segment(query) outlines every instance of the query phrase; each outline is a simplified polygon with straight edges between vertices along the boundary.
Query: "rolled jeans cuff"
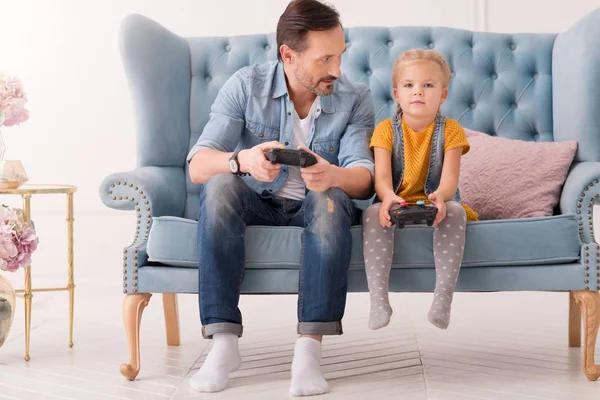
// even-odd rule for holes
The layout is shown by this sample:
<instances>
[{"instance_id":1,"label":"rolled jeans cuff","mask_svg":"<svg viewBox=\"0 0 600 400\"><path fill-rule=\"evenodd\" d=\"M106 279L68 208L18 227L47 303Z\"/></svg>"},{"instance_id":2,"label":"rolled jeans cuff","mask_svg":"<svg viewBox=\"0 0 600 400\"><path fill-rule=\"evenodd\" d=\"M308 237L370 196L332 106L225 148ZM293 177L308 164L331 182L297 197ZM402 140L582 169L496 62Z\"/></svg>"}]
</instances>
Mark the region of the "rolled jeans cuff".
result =
<instances>
[{"instance_id":1,"label":"rolled jeans cuff","mask_svg":"<svg viewBox=\"0 0 600 400\"><path fill-rule=\"evenodd\" d=\"M332 322L299 322L297 326L297 333L303 335L342 335L343 331L341 321L336 321Z\"/></svg>"},{"instance_id":2,"label":"rolled jeans cuff","mask_svg":"<svg viewBox=\"0 0 600 400\"><path fill-rule=\"evenodd\" d=\"M221 323L214 323L206 325L202 327L202 334L205 339L212 339L214 334L225 333L234 334L241 338L243 333L243 326L239 324L225 322Z\"/></svg>"}]
</instances>

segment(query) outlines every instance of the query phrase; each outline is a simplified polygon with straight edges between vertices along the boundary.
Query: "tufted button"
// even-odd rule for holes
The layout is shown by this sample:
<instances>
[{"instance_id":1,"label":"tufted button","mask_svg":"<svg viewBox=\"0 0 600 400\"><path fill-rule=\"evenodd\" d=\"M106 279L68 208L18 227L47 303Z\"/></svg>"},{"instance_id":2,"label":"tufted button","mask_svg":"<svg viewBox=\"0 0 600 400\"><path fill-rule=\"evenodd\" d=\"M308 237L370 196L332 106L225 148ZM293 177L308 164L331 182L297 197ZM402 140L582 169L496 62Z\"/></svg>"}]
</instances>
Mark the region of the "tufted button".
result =
<instances>
[{"instance_id":1,"label":"tufted button","mask_svg":"<svg viewBox=\"0 0 600 400\"><path fill-rule=\"evenodd\" d=\"M212 77L210 76L208 76L205 78L206 82L211 82L212 81Z\"/></svg>"},{"instance_id":2,"label":"tufted button","mask_svg":"<svg viewBox=\"0 0 600 400\"><path fill-rule=\"evenodd\" d=\"M435 48L435 44L432 42L431 41L428 45L429 48L431 49Z\"/></svg>"},{"instance_id":3,"label":"tufted button","mask_svg":"<svg viewBox=\"0 0 600 400\"><path fill-rule=\"evenodd\" d=\"M471 103L470 106L471 109L475 109L476 108L476 104L475 103Z\"/></svg>"},{"instance_id":4,"label":"tufted button","mask_svg":"<svg viewBox=\"0 0 600 400\"><path fill-rule=\"evenodd\" d=\"M330 147L329 151L332 152L334 151L334 147Z\"/></svg>"},{"instance_id":5,"label":"tufted button","mask_svg":"<svg viewBox=\"0 0 600 400\"><path fill-rule=\"evenodd\" d=\"M512 103L514 104L511 104L511 108L514 110L518 108L518 105L516 103Z\"/></svg>"},{"instance_id":6,"label":"tufted button","mask_svg":"<svg viewBox=\"0 0 600 400\"><path fill-rule=\"evenodd\" d=\"M539 75L538 73L534 73L533 76L534 79L536 79L540 76Z\"/></svg>"},{"instance_id":7,"label":"tufted button","mask_svg":"<svg viewBox=\"0 0 600 400\"><path fill-rule=\"evenodd\" d=\"M266 51L269 51L271 48L272 47L268 44L267 43L264 47L265 52Z\"/></svg>"},{"instance_id":8,"label":"tufted button","mask_svg":"<svg viewBox=\"0 0 600 400\"><path fill-rule=\"evenodd\" d=\"M492 73L490 77L494 80L498 78L498 75L496 73Z\"/></svg>"},{"instance_id":9,"label":"tufted button","mask_svg":"<svg viewBox=\"0 0 600 400\"><path fill-rule=\"evenodd\" d=\"M231 51L231 46L228 44L226 45L224 50L227 52Z\"/></svg>"},{"instance_id":10,"label":"tufted button","mask_svg":"<svg viewBox=\"0 0 600 400\"><path fill-rule=\"evenodd\" d=\"M509 47L511 51L512 49L512 51L516 50L516 45L514 43L510 43Z\"/></svg>"},{"instance_id":11,"label":"tufted button","mask_svg":"<svg viewBox=\"0 0 600 400\"><path fill-rule=\"evenodd\" d=\"M393 48L394 42L391 40L390 40L387 42L387 46L391 48L392 46Z\"/></svg>"},{"instance_id":12,"label":"tufted button","mask_svg":"<svg viewBox=\"0 0 600 400\"><path fill-rule=\"evenodd\" d=\"M263 138L264 137L264 133L261 132L259 135L259 137Z\"/></svg>"},{"instance_id":13,"label":"tufted button","mask_svg":"<svg viewBox=\"0 0 600 400\"><path fill-rule=\"evenodd\" d=\"M366 75L368 76L372 75L372 71L369 69L368 68L365 72Z\"/></svg>"}]
</instances>

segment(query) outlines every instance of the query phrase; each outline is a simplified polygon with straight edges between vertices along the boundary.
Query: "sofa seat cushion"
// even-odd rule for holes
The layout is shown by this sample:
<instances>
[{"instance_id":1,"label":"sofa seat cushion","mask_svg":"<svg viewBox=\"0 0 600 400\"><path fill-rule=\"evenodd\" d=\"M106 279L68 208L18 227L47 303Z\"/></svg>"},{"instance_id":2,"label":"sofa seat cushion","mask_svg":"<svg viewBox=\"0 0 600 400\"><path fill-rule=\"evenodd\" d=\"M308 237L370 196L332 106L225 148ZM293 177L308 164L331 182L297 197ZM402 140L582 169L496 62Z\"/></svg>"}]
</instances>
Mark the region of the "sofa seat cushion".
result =
<instances>
[{"instance_id":1,"label":"sofa seat cushion","mask_svg":"<svg viewBox=\"0 0 600 400\"><path fill-rule=\"evenodd\" d=\"M469 222L467 226L467 234L463 267L505 266L517 265L558 264L572 262L579 259L580 247L576 217L573 214L547 217ZM249 226L245 234L246 252L246 268L265 269L293 269L298 268L301 251L301 240L302 228L294 227ZM174 266L198 268L197 245L197 222L187 219L165 216L154 218L147 245L147 250L150 262ZM404 229L396 231L393 268L434 268L432 237L434 228L425 226L408 226ZM353 226L352 230L353 242L350 269L365 269L362 250L362 226Z\"/></svg>"}]
</instances>

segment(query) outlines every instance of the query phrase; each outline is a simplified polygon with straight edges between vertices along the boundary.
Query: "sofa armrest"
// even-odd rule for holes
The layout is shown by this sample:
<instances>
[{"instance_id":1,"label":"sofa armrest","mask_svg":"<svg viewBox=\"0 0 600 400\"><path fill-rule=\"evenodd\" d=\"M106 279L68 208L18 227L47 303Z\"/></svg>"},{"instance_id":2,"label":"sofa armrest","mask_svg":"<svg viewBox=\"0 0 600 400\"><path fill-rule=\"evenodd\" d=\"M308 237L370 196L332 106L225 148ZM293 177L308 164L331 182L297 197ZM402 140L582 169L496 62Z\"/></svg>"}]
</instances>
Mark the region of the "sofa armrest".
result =
<instances>
[{"instance_id":1,"label":"sofa armrest","mask_svg":"<svg viewBox=\"0 0 600 400\"><path fill-rule=\"evenodd\" d=\"M148 214L152 217L167 215L182 217L185 205L185 173L182 167L167 167L145 166L131 171L115 173L110 175L104 179L100 186L100 197L104 204L111 208L123 210L136 210L143 218Z\"/></svg>"},{"instance_id":2,"label":"sofa armrest","mask_svg":"<svg viewBox=\"0 0 600 400\"><path fill-rule=\"evenodd\" d=\"M560 207L561 213L566 214L566 213L577 214L579 226L579 234L582 244L595 243L593 227L593 206L600 202L600 162L583 162L576 164L571 168L564 185L560 200Z\"/></svg>"},{"instance_id":3,"label":"sofa armrest","mask_svg":"<svg viewBox=\"0 0 600 400\"><path fill-rule=\"evenodd\" d=\"M105 178L99 188L101 200L109 207L122 210L136 210L137 218L137 225L133 242L123 250L123 293L137 293L137 276L138 266L144 265L148 259L146 244L153 217L166 215L182 217L184 211L186 194L184 169L179 167L152 167L148 166L125 172L115 173Z\"/></svg>"}]
</instances>

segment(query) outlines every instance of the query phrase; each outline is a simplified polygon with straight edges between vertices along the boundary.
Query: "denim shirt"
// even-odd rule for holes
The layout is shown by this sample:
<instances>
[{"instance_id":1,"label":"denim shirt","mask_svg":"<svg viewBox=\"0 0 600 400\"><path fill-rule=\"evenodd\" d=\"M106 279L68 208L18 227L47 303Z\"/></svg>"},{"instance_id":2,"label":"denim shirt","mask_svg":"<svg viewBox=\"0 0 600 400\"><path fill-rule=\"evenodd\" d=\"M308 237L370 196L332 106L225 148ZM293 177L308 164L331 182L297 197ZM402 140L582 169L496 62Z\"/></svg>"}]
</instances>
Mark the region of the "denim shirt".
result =
<instances>
[{"instance_id":1,"label":"denim shirt","mask_svg":"<svg viewBox=\"0 0 600 400\"><path fill-rule=\"evenodd\" d=\"M293 105L289 96L282 62L271 61L265 63L244 67L227 80L219 92L211 108L209 120L197 142L190 151L187 158L188 163L196 152L202 149L213 149L225 152L232 152L238 149L248 149L259 144L271 141L278 141L287 148L291 148L294 124L293 117ZM307 147L332 164L343 168L364 167L374 176L374 160L369 145L374 128L374 108L369 88L361 83L352 82L343 75L334 82L334 90L331 95L320 97L320 107L316 111L314 120L310 128ZM282 164L280 173L273 182L261 182L248 175L243 178L250 187L263 197L270 197L283 186L288 176L288 167Z\"/></svg>"},{"instance_id":2,"label":"denim shirt","mask_svg":"<svg viewBox=\"0 0 600 400\"><path fill-rule=\"evenodd\" d=\"M432 138L427 176L424 188L424 192L428 196L436 190L439 186L441 179L444 157L445 126L446 118L438 113L435 120L435 125ZM398 193L402 182L404 171L404 139L400 112L392 119L392 123L394 134L393 140L392 163L392 181L394 192ZM460 203L460 194L458 188L453 200Z\"/></svg>"}]
</instances>

